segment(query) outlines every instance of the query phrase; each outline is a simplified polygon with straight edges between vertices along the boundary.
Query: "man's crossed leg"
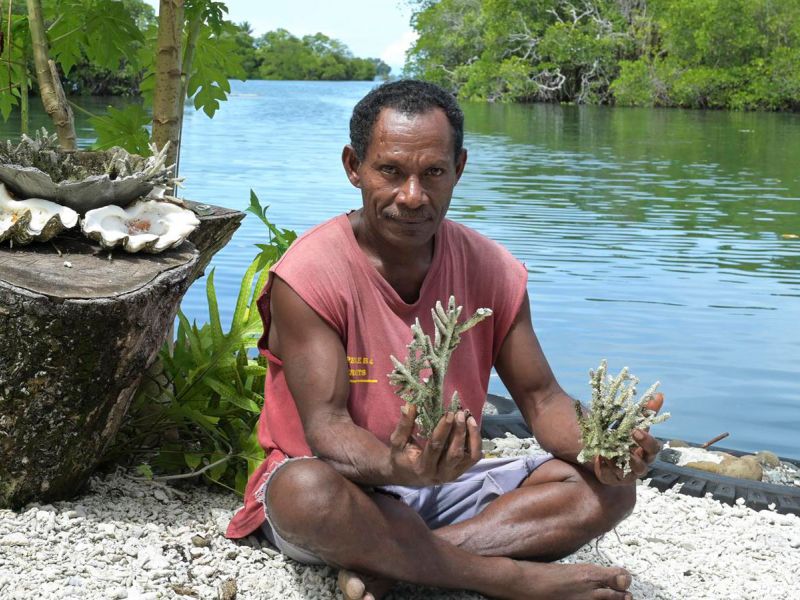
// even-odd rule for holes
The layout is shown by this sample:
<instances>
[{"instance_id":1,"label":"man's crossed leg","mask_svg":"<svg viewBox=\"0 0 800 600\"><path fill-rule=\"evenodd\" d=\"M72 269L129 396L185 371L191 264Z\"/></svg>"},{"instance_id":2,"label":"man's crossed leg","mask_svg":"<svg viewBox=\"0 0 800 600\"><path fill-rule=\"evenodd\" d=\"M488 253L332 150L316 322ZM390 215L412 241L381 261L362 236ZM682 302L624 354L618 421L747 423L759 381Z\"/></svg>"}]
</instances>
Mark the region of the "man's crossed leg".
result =
<instances>
[{"instance_id":1,"label":"man's crossed leg","mask_svg":"<svg viewBox=\"0 0 800 600\"><path fill-rule=\"evenodd\" d=\"M271 476L265 499L269 520L278 538L310 556L340 569L339 585L348 600L377 599L397 580L430 586L473 590L497 598L629 599L630 576L624 569L584 565L548 564L569 554L615 526L632 510L635 500L634 486L617 487L600 484L589 472L557 459L548 460L521 478L521 484L484 503L479 512L440 527L420 505L413 508L401 500L384 493L372 493L346 479L324 461L312 459L288 462Z\"/></svg>"}]
</instances>

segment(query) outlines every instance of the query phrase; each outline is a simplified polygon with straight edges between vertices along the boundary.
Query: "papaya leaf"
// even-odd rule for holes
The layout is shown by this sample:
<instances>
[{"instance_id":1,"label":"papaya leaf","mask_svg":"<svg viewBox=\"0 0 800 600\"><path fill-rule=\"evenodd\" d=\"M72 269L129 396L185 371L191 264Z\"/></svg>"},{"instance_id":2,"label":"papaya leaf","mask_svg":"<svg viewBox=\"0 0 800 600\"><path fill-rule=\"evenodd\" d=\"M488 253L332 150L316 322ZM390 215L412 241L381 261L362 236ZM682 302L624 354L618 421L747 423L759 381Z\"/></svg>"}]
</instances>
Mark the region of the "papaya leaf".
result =
<instances>
[{"instance_id":1,"label":"papaya leaf","mask_svg":"<svg viewBox=\"0 0 800 600\"><path fill-rule=\"evenodd\" d=\"M116 146L123 147L129 152L143 156L150 156L151 152L149 146L150 134L147 128L152 119L149 113L139 104L132 104L121 110L109 106L106 115L91 117L90 122L97 134L97 138L92 147L96 150L107 149Z\"/></svg>"}]
</instances>

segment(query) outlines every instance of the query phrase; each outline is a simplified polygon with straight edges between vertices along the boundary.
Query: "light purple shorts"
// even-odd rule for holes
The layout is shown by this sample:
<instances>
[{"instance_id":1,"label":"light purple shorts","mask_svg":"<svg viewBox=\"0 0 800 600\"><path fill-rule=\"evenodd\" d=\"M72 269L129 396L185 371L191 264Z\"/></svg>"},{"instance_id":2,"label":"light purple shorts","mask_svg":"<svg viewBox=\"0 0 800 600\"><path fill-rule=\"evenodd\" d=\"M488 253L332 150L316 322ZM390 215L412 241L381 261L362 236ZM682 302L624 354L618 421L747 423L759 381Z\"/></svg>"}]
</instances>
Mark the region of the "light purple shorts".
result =
<instances>
[{"instance_id":1,"label":"light purple shorts","mask_svg":"<svg viewBox=\"0 0 800 600\"><path fill-rule=\"evenodd\" d=\"M390 485L375 488L369 493L387 493L394 496L417 512L431 529L457 523L476 516L494 499L517 488L534 470L553 457L547 454L536 456L483 459L453 482L432 486L418 487ZM265 504L266 521L262 526L262 531L270 543L286 556L303 564L322 565L324 561L312 553L282 538L273 527ZM271 474L265 486L263 498L267 497L266 489L272 476L287 462L300 459L291 459L277 467Z\"/></svg>"}]
</instances>

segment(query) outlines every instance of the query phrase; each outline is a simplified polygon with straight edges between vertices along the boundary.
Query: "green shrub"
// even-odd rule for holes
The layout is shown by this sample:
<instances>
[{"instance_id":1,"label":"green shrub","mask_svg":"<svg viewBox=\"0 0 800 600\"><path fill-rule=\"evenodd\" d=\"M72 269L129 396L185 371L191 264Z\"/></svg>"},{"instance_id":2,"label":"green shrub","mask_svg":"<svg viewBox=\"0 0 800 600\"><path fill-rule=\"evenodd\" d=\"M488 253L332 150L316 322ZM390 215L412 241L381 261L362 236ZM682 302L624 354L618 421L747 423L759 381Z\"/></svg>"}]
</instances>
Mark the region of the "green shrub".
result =
<instances>
[{"instance_id":1,"label":"green shrub","mask_svg":"<svg viewBox=\"0 0 800 600\"><path fill-rule=\"evenodd\" d=\"M651 71L651 67L643 58L635 61L620 61L620 74L610 87L616 104L624 106L653 106L655 102L655 88Z\"/></svg>"}]
</instances>

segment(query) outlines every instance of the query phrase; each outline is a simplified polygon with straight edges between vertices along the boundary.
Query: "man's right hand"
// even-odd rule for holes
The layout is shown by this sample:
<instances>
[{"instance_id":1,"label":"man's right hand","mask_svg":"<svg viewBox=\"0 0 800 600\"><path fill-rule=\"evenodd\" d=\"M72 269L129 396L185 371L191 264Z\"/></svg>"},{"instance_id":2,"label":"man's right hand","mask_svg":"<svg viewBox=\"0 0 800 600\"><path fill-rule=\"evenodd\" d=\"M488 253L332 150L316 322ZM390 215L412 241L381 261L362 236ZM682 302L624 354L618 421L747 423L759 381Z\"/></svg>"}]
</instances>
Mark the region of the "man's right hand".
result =
<instances>
[{"instance_id":1,"label":"man's right hand","mask_svg":"<svg viewBox=\"0 0 800 600\"><path fill-rule=\"evenodd\" d=\"M439 484L455 480L482 457L480 431L475 418L463 411L446 413L440 420L426 444L422 445L412 436L417 413L416 406L407 403L401 410L401 418L391 437L390 457L392 482L398 485L422 486Z\"/></svg>"}]
</instances>

